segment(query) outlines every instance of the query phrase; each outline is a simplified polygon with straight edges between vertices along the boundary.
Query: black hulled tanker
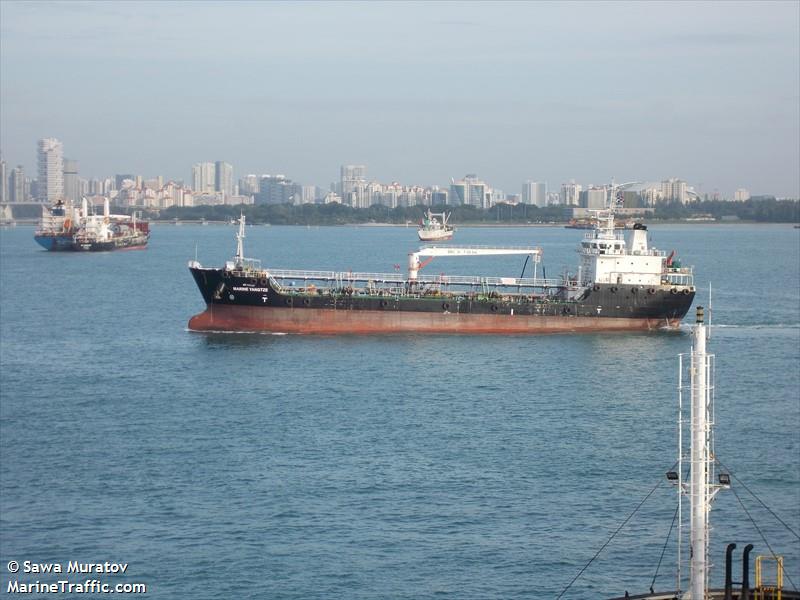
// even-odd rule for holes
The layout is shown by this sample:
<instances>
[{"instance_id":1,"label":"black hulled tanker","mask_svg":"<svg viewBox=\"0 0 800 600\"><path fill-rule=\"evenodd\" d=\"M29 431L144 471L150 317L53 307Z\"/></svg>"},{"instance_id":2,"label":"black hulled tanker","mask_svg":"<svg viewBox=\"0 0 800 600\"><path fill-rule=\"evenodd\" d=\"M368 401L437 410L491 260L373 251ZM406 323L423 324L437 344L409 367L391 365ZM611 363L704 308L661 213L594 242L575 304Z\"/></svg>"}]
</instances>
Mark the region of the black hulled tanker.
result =
<instances>
[{"instance_id":1,"label":"black hulled tanker","mask_svg":"<svg viewBox=\"0 0 800 600\"><path fill-rule=\"evenodd\" d=\"M426 246L409 255L408 275L392 274L262 269L258 261L243 257L244 217L240 221L237 255L222 268L206 268L194 260L188 265L206 304L206 310L188 321L191 330L220 331L260 331L281 333L343 334L432 333L537 333L667 329L677 327L690 308L695 294L691 269L680 266L662 252L648 246L646 226L636 224L627 241L614 227L614 212L609 210L583 241L580 248L581 262L577 277L558 279L448 276L420 276L419 271L426 263L422 257L527 254L538 263L542 250L534 247L510 248L467 246Z\"/></svg>"}]
</instances>

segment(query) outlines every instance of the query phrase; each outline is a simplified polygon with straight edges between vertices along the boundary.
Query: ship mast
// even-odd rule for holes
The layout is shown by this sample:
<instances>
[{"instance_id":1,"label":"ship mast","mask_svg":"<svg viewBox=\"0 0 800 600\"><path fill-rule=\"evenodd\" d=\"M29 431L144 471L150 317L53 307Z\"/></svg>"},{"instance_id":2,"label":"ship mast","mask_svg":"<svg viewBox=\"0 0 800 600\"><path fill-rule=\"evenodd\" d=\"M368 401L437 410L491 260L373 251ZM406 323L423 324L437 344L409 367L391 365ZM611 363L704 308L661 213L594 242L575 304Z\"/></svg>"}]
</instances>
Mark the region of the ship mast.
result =
<instances>
[{"instance_id":1,"label":"ship mast","mask_svg":"<svg viewBox=\"0 0 800 600\"><path fill-rule=\"evenodd\" d=\"M708 332L704 319L704 307L697 307L696 323L693 329L693 345L690 358L690 390L691 394L690 423L690 479L688 491L690 503L690 572L688 594L682 597L693 600L704 600L708 586L709 514L713 498L719 490L728 485L717 485L713 483L713 454L711 430L713 423L713 354L708 354L706 350Z\"/></svg>"},{"instance_id":2,"label":"ship mast","mask_svg":"<svg viewBox=\"0 0 800 600\"><path fill-rule=\"evenodd\" d=\"M237 239L237 252L234 258L234 262L236 267L241 268L244 263L243 244L243 240L245 237L245 215L241 213L239 223L239 230L236 237Z\"/></svg>"}]
</instances>

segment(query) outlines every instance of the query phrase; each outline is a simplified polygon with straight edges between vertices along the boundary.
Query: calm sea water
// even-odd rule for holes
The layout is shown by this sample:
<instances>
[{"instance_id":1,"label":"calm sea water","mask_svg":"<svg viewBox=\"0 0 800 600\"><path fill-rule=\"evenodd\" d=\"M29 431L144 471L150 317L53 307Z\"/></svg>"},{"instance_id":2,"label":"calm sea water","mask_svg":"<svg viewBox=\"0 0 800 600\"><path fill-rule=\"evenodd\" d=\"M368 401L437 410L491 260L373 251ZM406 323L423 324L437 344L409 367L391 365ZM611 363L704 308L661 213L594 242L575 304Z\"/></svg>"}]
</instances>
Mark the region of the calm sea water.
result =
<instances>
[{"instance_id":1,"label":"calm sea water","mask_svg":"<svg viewBox=\"0 0 800 600\"><path fill-rule=\"evenodd\" d=\"M154 598L420 599L437 597L486 599L555 598L658 482L662 482L644 506L563 597L599 598L648 590L672 522L675 495L662 476L675 462L677 354L690 350L689 328L677 333L487 337L460 336L332 337L192 333L185 323L204 306L185 264L196 255L205 264L220 264L235 251L234 227L156 226L146 251L88 254L47 253L34 244L32 227L0 231L0 586L8 588L7 562L129 562L126 576L98 576L106 582L144 582ZM717 354L716 455L787 524L800 533L800 232L788 226L694 226L652 226L653 243L696 267L699 304L707 305L711 283L714 327L709 349ZM248 227L246 253L273 267L393 271L417 245L414 228L328 228ZM578 264L575 248L583 232L558 228L474 228L457 232L460 244L541 244L548 277ZM712 581L721 586L725 543L755 544L754 555L770 551L731 490L719 493L713 509ZM733 487L774 551L786 557L789 577L800 587L800 543L739 484ZM523 261L514 257L494 263L433 261L426 271L519 275ZM675 549L671 538L654 587L674 589ZM52 582L59 577L28 574L18 580Z\"/></svg>"}]
</instances>

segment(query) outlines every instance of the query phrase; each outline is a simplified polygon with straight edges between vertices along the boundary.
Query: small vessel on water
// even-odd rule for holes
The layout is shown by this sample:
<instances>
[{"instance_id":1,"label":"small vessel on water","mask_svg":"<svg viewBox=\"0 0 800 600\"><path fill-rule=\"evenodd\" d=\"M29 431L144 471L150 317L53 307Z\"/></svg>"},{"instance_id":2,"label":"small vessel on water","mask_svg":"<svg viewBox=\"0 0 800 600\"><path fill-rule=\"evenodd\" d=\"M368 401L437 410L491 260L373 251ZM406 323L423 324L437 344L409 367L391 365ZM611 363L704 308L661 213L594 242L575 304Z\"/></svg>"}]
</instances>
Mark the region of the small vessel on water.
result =
<instances>
[{"instance_id":1,"label":"small vessel on water","mask_svg":"<svg viewBox=\"0 0 800 600\"><path fill-rule=\"evenodd\" d=\"M433 213L428 209L421 222L418 232L418 236L421 241L442 241L452 239L455 229L447 223L450 213Z\"/></svg>"},{"instance_id":2,"label":"small vessel on water","mask_svg":"<svg viewBox=\"0 0 800 600\"><path fill-rule=\"evenodd\" d=\"M244 257L245 217L240 217L236 255L222 267L205 267L193 259L188 266L206 304L206 310L190 319L189 329L204 331L255 331L324 334L449 333L492 334L676 329L691 306L695 293L692 268L682 267L664 252L648 246L646 226L638 224L626 242L624 232L615 230L613 209L605 210L597 228L587 234L580 247L581 264L576 275L565 274L561 279L547 279L536 272L543 253L540 247L424 246L408 255L408 273L369 273L293 270L262 268L260 261ZM421 275L419 271L435 257L467 257L517 255L526 257L520 277ZM529 259L534 267L532 276L524 277Z\"/></svg>"},{"instance_id":3,"label":"small vessel on water","mask_svg":"<svg viewBox=\"0 0 800 600\"><path fill-rule=\"evenodd\" d=\"M587 218L578 219L572 218L568 222L564 227L568 229L575 229L590 230L595 229L598 225L598 220L594 218L585 219ZM620 229L632 229L636 221L632 221L615 222L615 228Z\"/></svg>"},{"instance_id":4,"label":"small vessel on water","mask_svg":"<svg viewBox=\"0 0 800 600\"><path fill-rule=\"evenodd\" d=\"M572 218L564 227L568 229L582 229L589 230L594 229L597 225L596 221L591 219L576 219Z\"/></svg>"},{"instance_id":5,"label":"small vessel on water","mask_svg":"<svg viewBox=\"0 0 800 600\"><path fill-rule=\"evenodd\" d=\"M111 214L108 199L104 203L103 215L89 214L88 202L84 199L80 208L76 208L60 200L51 207L42 206L42 217L39 227L35 233L34 238L41 246L50 251L106 251L120 249L138 249L146 247L149 239L149 223L137 217L136 213L129 215Z\"/></svg>"}]
</instances>

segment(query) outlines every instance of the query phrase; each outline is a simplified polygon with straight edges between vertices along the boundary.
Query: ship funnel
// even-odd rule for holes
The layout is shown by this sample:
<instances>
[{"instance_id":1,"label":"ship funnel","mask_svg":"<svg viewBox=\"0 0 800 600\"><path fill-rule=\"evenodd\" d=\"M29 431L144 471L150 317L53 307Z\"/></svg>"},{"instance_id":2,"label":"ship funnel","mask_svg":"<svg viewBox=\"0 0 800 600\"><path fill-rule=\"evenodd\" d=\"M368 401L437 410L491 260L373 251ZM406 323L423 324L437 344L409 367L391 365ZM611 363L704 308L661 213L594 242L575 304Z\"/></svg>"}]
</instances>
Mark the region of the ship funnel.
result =
<instances>
[{"instance_id":1,"label":"ship funnel","mask_svg":"<svg viewBox=\"0 0 800 600\"><path fill-rule=\"evenodd\" d=\"M648 250L647 231L645 226L640 225L639 228L635 227L630 238L629 247L629 251L632 253L638 253L645 254Z\"/></svg>"},{"instance_id":2,"label":"ship funnel","mask_svg":"<svg viewBox=\"0 0 800 600\"><path fill-rule=\"evenodd\" d=\"M104 206L103 210L105 212L103 213L105 218L108 218L110 215L109 199L105 197L104 202Z\"/></svg>"},{"instance_id":3,"label":"ship funnel","mask_svg":"<svg viewBox=\"0 0 800 600\"><path fill-rule=\"evenodd\" d=\"M82 215L84 218L88 217L88 202L85 196L82 199Z\"/></svg>"},{"instance_id":4,"label":"ship funnel","mask_svg":"<svg viewBox=\"0 0 800 600\"><path fill-rule=\"evenodd\" d=\"M415 282L417 279L419 270L421 267L418 253L413 252L408 254L408 280L411 282Z\"/></svg>"}]
</instances>

